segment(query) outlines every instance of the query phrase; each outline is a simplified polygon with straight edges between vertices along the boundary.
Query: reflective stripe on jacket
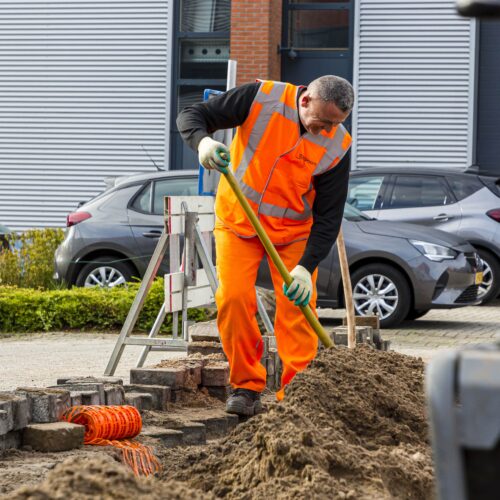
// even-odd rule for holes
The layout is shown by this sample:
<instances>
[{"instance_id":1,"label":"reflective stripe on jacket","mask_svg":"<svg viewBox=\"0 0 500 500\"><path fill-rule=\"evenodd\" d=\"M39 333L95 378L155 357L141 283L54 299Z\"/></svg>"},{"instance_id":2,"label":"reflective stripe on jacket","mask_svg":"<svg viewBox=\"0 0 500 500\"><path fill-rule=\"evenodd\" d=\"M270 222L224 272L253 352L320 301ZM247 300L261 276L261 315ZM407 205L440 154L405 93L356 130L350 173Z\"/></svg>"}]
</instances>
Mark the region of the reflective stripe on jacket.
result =
<instances>
[{"instance_id":1,"label":"reflective stripe on jacket","mask_svg":"<svg viewBox=\"0 0 500 500\"><path fill-rule=\"evenodd\" d=\"M231 146L231 158L233 171L244 193L274 244L284 244L307 238L312 225L312 210L315 194L312 182L313 176L319 175L335 167L351 145L351 137L342 125L333 128L329 134L324 131L317 135L306 133L300 136L300 124L297 106L297 98L300 87L279 82L263 81L257 93L248 116L244 123L238 128ZM243 238L254 236L255 232L227 182L222 175L218 189L215 206L218 221Z\"/></svg>"}]
</instances>

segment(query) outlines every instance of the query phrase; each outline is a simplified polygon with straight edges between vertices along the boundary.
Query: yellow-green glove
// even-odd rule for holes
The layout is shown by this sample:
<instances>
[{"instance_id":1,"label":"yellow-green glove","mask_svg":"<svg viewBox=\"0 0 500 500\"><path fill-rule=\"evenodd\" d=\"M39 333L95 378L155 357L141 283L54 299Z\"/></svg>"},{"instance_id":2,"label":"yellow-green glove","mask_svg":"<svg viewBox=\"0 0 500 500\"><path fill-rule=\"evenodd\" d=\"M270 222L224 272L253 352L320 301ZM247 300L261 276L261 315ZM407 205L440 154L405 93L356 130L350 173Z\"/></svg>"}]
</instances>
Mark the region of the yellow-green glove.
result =
<instances>
[{"instance_id":1,"label":"yellow-green glove","mask_svg":"<svg viewBox=\"0 0 500 500\"><path fill-rule=\"evenodd\" d=\"M230 154L228 148L222 143L214 140L210 137L207 136L201 140L198 146L198 151L199 163L208 169L215 169L227 174L227 168L230 162Z\"/></svg>"},{"instance_id":2,"label":"yellow-green glove","mask_svg":"<svg viewBox=\"0 0 500 500\"><path fill-rule=\"evenodd\" d=\"M298 265L290 272L293 280L289 287L283 284L283 290L285 295L298 306L300 305L305 306L308 304L312 294L313 287L311 273L302 266Z\"/></svg>"}]
</instances>

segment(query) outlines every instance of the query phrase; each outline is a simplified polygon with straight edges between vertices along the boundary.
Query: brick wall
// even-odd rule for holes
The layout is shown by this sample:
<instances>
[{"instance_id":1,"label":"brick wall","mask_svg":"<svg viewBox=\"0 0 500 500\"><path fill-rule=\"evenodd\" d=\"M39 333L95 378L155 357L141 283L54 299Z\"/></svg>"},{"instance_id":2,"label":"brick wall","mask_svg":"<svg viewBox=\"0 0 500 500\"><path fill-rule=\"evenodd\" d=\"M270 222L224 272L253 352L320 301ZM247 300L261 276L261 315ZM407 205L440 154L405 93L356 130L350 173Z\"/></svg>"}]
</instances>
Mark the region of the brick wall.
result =
<instances>
[{"instance_id":1,"label":"brick wall","mask_svg":"<svg viewBox=\"0 0 500 500\"><path fill-rule=\"evenodd\" d=\"M231 25L230 58L238 62L237 73L237 85L254 81L256 78L280 80L281 75L281 59L277 49L281 42L282 0L231 0Z\"/></svg>"}]
</instances>

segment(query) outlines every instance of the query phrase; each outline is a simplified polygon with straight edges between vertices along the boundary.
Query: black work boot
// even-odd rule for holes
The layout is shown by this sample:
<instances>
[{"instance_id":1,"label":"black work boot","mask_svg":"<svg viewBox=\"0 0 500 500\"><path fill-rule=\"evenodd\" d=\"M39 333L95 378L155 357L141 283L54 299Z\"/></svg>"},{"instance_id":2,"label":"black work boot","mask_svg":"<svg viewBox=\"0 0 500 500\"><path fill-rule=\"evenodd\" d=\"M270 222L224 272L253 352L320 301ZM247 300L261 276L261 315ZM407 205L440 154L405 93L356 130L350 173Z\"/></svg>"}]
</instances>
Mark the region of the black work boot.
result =
<instances>
[{"instance_id":1,"label":"black work boot","mask_svg":"<svg viewBox=\"0 0 500 500\"><path fill-rule=\"evenodd\" d=\"M262 411L262 405L260 399L260 393L252 390L241 388L236 388L226 401L226 412L243 416L252 416Z\"/></svg>"}]
</instances>

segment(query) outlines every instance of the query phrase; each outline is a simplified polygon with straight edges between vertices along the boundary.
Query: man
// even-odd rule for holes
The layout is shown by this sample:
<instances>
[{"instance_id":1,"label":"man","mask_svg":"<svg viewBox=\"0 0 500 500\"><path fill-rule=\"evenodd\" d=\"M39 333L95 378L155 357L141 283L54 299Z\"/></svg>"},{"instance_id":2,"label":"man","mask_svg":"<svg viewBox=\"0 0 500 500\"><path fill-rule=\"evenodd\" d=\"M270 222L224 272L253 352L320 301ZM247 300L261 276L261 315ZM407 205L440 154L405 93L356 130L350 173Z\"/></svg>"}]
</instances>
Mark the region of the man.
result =
<instances>
[{"instance_id":1,"label":"man","mask_svg":"<svg viewBox=\"0 0 500 500\"><path fill-rule=\"evenodd\" d=\"M316 335L297 306L309 304L315 310L317 265L328 254L336 239L341 223L348 186L349 168L347 152L352 140L342 125L352 110L354 99L353 87L344 79L330 75L317 78L307 88L279 82L265 81L241 86L205 102L185 108L178 117L177 124L182 137L198 153L200 163L207 169L232 169L246 197L290 272L293 280L288 290L273 263L269 263L276 296L275 334L279 353L283 364L282 387L276 395L279 400L283 398L285 385L315 357L318 343ZM242 415L253 415L261 410L260 394L266 386L266 370L260 363L263 345L256 319L257 306L255 287L257 272L265 251L226 180L222 176L218 189L215 205L216 220L215 231L217 266L219 285L216 295L218 314L217 323L225 353L230 363L230 382L234 390L226 404L226 411ZM238 127L230 149L209 137L215 130Z\"/></svg>"}]
</instances>

